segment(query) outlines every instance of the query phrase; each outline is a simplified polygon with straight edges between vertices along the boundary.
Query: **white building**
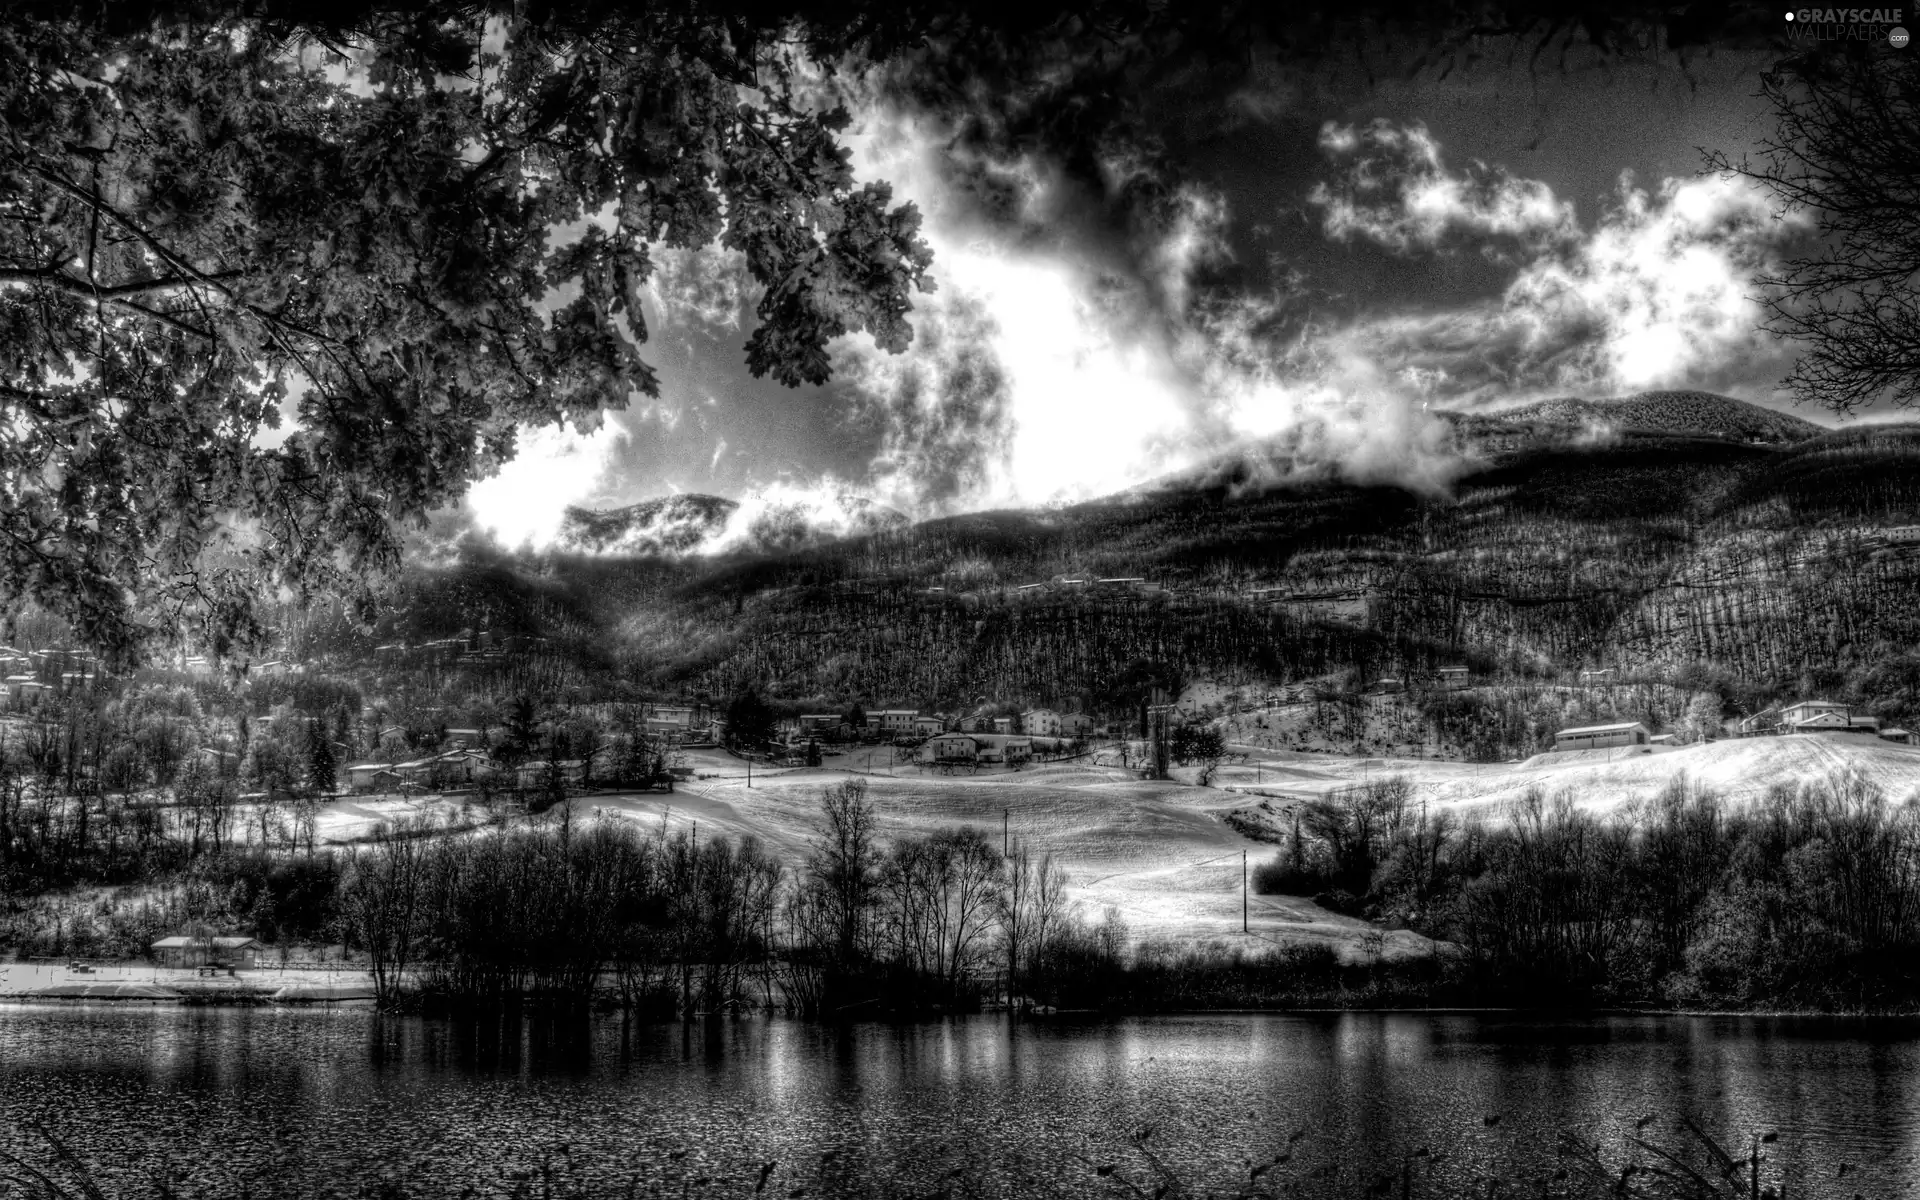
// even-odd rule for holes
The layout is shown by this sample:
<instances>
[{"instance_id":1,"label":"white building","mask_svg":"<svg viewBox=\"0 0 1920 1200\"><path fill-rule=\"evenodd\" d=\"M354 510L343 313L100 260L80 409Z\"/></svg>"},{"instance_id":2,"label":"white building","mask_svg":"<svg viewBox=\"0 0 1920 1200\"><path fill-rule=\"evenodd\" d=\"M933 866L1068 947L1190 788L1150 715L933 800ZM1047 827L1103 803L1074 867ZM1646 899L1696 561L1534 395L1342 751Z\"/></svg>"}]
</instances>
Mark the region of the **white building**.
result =
<instances>
[{"instance_id":1,"label":"white building","mask_svg":"<svg viewBox=\"0 0 1920 1200\"><path fill-rule=\"evenodd\" d=\"M1781 710L1779 727L1782 732L1794 734L1860 735L1873 736L1879 734L1879 719L1871 716L1853 713L1851 706L1828 701L1815 700L1798 702Z\"/></svg>"},{"instance_id":2,"label":"white building","mask_svg":"<svg viewBox=\"0 0 1920 1200\"><path fill-rule=\"evenodd\" d=\"M1555 750L1582 750L1647 744L1652 736L1644 724L1636 721L1569 728L1558 731L1555 735Z\"/></svg>"},{"instance_id":3,"label":"white building","mask_svg":"<svg viewBox=\"0 0 1920 1200\"><path fill-rule=\"evenodd\" d=\"M883 709L868 714L869 723L890 734L912 733L915 719L918 715L917 710L907 709Z\"/></svg>"},{"instance_id":4,"label":"white building","mask_svg":"<svg viewBox=\"0 0 1920 1200\"><path fill-rule=\"evenodd\" d=\"M942 732L944 728L944 722L937 716L922 715L914 717L913 728L916 735L929 736Z\"/></svg>"},{"instance_id":5,"label":"white building","mask_svg":"<svg viewBox=\"0 0 1920 1200\"><path fill-rule=\"evenodd\" d=\"M1810 700L1799 702L1781 709L1778 715L1778 725L1791 730L1803 725L1818 727L1845 727L1852 712L1849 705L1821 700Z\"/></svg>"},{"instance_id":6,"label":"white building","mask_svg":"<svg viewBox=\"0 0 1920 1200\"><path fill-rule=\"evenodd\" d=\"M1033 736L1056 737L1061 736L1062 724L1061 715L1055 710L1041 708L1027 710L1020 715L1022 733Z\"/></svg>"}]
</instances>

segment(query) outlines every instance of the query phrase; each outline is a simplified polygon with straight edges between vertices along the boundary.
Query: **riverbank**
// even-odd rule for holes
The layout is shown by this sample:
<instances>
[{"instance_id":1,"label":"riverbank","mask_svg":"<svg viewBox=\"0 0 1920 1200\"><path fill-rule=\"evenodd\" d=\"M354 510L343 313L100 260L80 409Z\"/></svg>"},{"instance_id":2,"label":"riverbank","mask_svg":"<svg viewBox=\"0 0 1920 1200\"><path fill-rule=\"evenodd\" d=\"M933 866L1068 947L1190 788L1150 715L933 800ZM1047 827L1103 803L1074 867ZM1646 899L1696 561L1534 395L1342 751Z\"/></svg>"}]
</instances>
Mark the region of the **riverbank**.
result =
<instances>
[{"instance_id":1,"label":"riverbank","mask_svg":"<svg viewBox=\"0 0 1920 1200\"><path fill-rule=\"evenodd\" d=\"M67 963L0 963L0 1002L95 1002L251 1006L266 1004L371 1004L375 993L370 973L351 969L309 968L264 968L207 974L195 968L171 968L135 963L97 965L80 972Z\"/></svg>"}]
</instances>

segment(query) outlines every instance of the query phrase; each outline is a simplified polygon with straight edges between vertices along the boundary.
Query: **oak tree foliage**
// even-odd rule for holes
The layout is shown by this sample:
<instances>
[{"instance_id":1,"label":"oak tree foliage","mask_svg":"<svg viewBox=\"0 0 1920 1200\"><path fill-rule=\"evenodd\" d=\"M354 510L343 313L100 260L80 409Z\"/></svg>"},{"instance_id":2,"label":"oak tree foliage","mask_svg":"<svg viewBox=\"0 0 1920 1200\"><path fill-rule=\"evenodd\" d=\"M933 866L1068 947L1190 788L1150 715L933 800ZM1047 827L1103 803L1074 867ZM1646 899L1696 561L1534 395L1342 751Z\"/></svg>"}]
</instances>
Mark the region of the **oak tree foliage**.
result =
<instances>
[{"instance_id":1,"label":"oak tree foliage","mask_svg":"<svg viewBox=\"0 0 1920 1200\"><path fill-rule=\"evenodd\" d=\"M857 27L823 28L769 9L752 17L684 4L552 14L540 6L467 4L347 8L311 20L287 6L207 2L136 20L113 7L16 7L0 30L0 613L47 607L119 666L178 636L219 655L265 639L255 602L265 580L296 600L333 592L367 613L398 563L399 531L511 459L521 426L596 427L603 411L658 392L640 300L659 248L716 244L739 253L762 289L746 354L751 371L790 385L825 381L831 339L862 330L891 352L907 347L912 292L931 288L919 214L879 183L857 184L838 136L849 116L810 105L796 61L829 61Z\"/></svg>"}]
</instances>

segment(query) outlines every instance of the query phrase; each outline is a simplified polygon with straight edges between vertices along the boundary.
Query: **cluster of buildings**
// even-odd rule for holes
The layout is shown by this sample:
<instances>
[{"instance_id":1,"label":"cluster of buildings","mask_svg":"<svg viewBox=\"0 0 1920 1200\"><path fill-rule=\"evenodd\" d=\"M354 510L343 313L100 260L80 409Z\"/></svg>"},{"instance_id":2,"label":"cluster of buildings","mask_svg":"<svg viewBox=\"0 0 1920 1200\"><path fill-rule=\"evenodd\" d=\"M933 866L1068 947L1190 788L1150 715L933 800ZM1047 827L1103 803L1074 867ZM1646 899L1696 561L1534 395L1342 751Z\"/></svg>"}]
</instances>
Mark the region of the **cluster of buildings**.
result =
<instances>
[{"instance_id":1,"label":"cluster of buildings","mask_svg":"<svg viewBox=\"0 0 1920 1200\"><path fill-rule=\"evenodd\" d=\"M1738 732L1741 737L1793 734L1833 735L1875 738L1900 744L1913 744L1913 735L1903 728L1882 726L1878 718L1857 711L1850 705L1822 700L1807 700L1776 709L1767 709L1740 722Z\"/></svg>"},{"instance_id":2,"label":"cluster of buildings","mask_svg":"<svg viewBox=\"0 0 1920 1200\"><path fill-rule=\"evenodd\" d=\"M556 772L564 785L582 785L588 776L610 776L631 745L627 733L609 733L605 742L586 757L552 761L540 757L509 769L497 761L491 752L498 739L477 728L447 728L444 750L403 761L369 761L345 767L347 787L356 793L469 788L486 781L523 790L544 787ZM645 709L645 735L649 743L671 751L710 735L711 711L703 704L648 704ZM383 736L405 732L395 725L380 731Z\"/></svg>"},{"instance_id":3,"label":"cluster of buildings","mask_svg":"<svg viewBox=\"0 0 1920 1200\"><path fill-rule=\"evenodd\" d=\"M1765 710L1738 723L1737 736L1820 735L1875 739L1900 744L1913 744L1913 734L1901 727L1883 727L1878 718L1854 711L1853 706L1824 700L1809 700ZM1654 734L1643 722L1629 721L1560 729L1555 735L1555 750L1576 750L1629 746L1674 744L1674 734Z\"/></svg>"},{"instance_id":4,"label":"cluster of buildings","mask_svg":"<svg viewBox=\"0 0 1920 1200\"><path fill-rule=\"evenodd\" d=\"M0 710L18 710L30 707L43 695L86 686L95 678L95 656L83 651L58 647L38 650L22 650L9 646L0 646Z\"/></svg>"},{"instance_id":5,"label":"cluster of buildings","mask_svg":"<svg viewBox=\"0 0 1920 1200\"><path fill-rule=\"evenodd\" d=\"M865 712L866 729L895 741L921 741L945 733L1011 735L1070 739L1090 736L1096 731L1093 719L1085 713L1065 713L1045 708L1034 708L1015 715L923 713L915 709L884 709ZM849 723L845 714L813 712L783 723L788 742L815 740L853 740L861 733Z\"/></svg>"}]
</instances>

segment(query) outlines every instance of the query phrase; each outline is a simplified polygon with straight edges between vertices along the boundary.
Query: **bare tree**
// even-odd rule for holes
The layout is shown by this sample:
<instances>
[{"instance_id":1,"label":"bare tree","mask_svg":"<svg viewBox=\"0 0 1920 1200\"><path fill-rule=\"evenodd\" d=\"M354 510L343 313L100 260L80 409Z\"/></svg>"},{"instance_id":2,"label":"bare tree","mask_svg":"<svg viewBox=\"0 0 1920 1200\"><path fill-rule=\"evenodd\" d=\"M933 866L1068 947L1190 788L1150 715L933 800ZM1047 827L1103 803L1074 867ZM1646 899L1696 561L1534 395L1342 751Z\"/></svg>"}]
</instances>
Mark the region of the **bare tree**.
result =
<instances>
[{"instance_id":1,"label":"bare tree","mask_svg":"<svg viewBox=\"0 0 1920 1200\"><path fill-rule=\"evenodd\" d=\"M866 949L880 861L873 810L866 798L866 782L855 778L826 789L821 803L825 821L806 871L819 897L830 950L841 969L854 965Z\"/></svg>"},{"instance_id":2,"label":"bare tree","mask_svg":"<svg viewBox=\"0 0 1920 1200\"><path fill-rule=\"evenodd\" d=\"M348 880L341 897L341 908L352 934L368 952L375 981L376 999L384 1005L393 999L411 961L418 920L424 859L424 840L404 824L397 828L381 827L370 849L353 856Z\"/></svg>"},{"instance_id":3,"label":"bare tree","mask_svg":"<svg viewBox=\"0 0 1920 1200\"><path fill-rule=\"evenodd\" d=\"M1920 62L1905 52L1879 53L1852 46L1845 52L1816 52L1788 60L1763 76L1762 94L1773 105L1777 126L1756 160L1708 153L1709 167L1759 184L1774 196L1784 213L1811 213L1821 234L1817 247L1756 281L1764 290L1770 330L1808 345L1785 384L1836 412L1847 412L1885 397L1904 407L1920 401L1920 305L1913 282L1920 273Z\"/></svg>"}]
</instances>

